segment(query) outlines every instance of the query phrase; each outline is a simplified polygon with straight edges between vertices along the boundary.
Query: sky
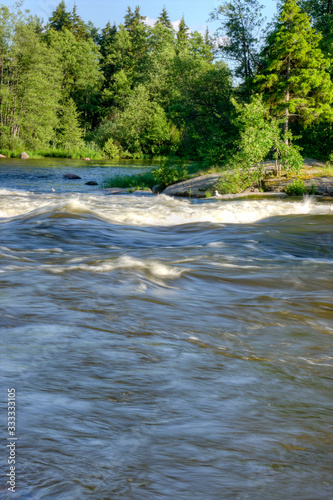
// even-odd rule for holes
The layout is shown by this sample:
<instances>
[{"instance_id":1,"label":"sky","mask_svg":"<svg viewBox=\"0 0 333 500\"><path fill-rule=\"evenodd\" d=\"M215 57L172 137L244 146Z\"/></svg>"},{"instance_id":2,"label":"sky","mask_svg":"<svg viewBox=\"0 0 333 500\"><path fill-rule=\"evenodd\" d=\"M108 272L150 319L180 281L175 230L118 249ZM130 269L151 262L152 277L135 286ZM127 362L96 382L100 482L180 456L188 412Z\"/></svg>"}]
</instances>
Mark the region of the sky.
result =
<instances>
[{"instance_id":1,"label":"sky","mask_svg":"<svg viewBox=\"0 0 333 500\"><path fill-rule=\"evenodd\" d=\"M176 28L180 19L184 14L185 22L192 31L197 30L204 33L207 25L212 34L218 26L218 23L207 22L211 12L223 2L218 0L110 0L76 0L78 13L84 22L92 21L95 26L100 29L104 28L108 21L118 24L122 23L128 6L134 10L136 4L140 6L141 15L149 17L149 20L156 20L163 8L165 6L171 20ZM46 22L61 0L24 0L22 9L29 9L31 14L36 15ZM276 2L273 0L260 0L265 7L264 14L270 19L276 11ZM16 0L0 0L0 4L13 8ZM72 9L74 4L74 0L65 0L68 11Z\"/></svg>"}]
</instances>

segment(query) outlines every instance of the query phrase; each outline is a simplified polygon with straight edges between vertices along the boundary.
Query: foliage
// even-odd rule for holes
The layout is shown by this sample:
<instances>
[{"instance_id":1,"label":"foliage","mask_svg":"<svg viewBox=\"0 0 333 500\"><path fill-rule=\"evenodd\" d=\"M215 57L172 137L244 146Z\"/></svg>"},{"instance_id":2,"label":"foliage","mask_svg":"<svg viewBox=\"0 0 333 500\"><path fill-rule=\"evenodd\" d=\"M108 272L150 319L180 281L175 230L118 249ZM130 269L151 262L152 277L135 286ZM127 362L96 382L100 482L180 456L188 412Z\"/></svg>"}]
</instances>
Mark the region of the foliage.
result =
<instances>
[{"instance_id":1,"label":"foliage","mask_svg":"<svg viewBox=\"0 0 333 500\"><path fill-rule=\"evenodd\" d=\"M177 159L174 157L169 157L157 168L152 171L155 181L159 186L160 189L163 189L168 186L184 180L187 178L187 169L184 161Z\"/></svg>"},{"instance_id":2,"label":"foliage","mask_svg":"<svg viewBox=\"0 0 333 500\"><path fill-rule=\"evenodd\" d=\"M256 0L233 0L233 2L227 1L217 7L210 15L210 21L221 21L221 27L217 30L216 35L222 56L234 62L235 66L235 75L246 80L253 78L256 71L259 66L259 57L262 34L262 30L265 19L262 15L263 6Z\"/></svg>"},{"instance_id":3,"label":"foliage","mask_svg":"<svg viewBox=\"0 0 333 500\"><path fill-rule=\"evenodd\" d=\"M289 196L302 196L307 193L307 189L304 184L304 181L300 179L295 179L293 182L286 187L285 191L288 195Z\"/></svg>"},{"instance_id":4,"label":"foliage","mask_svg":"<svg viewBox=\"0 0 333 500\"><path fill-rule=\"evenodd\" d=\"M303 158L300 152L300 147L288 142L288 144L284 141L280 141L277 145L276 150L275 157L282 165L285 170L289 173L295 173L299 174L303 164ZM289 138L293 138L291 134L289 134Z\"/></svg>"},{"instance_id":5,"label":"foliage","mask_svg":"<svg viewBox=\"0 0 333 500\"><path fill-rule=\"evenodd\" d=\"M299 0L303 12L298 8L296 0L286 0L280 10L280 17L269 33L265 50L259 53L265 27L258 0L236 0L232 2L224 1L210 16L221 21L219 51L207 28L205 35L188 28L183 15L178 30L174 30L165 6L154 26L148 26L139 8L128 8L123 23L117 26L109 24L99 33L91 22L84 23L75 4L71 11L67 11L64 1L60 1L46 25L39 19L21 11L19 2L13 11L0 5L0 149L25 150L57 155L78 156L87 148L93 152L81 156L100 156L132 158L166 156L178 157L162 165L156 174L163 186L184 178L188 173L178 159L190 159L200 162L202 169L215 165L238 169L228 184L241 187L251 180L260 184L263 173L262 160L273 153L287 171L298 171L302 162L300 150L326 159L331 152L333 87L329 75L333 67L328 61L332 56L332 10L330 0ZM233 62L236 81L232 81L232 72L224 61L213 59L218 54ZM282 134L279 125L281 121L290 132ZM253 94L259 91L264 95L262 101ZM311 16L311 26L304 10ZM294 134L293 145L287 144L291 139ZM314 27L324 35L316 34Z\"/></svg>"},{"instance_id":6,"label":"foliage","mask_svg":"<svg viewBox=\"0 0 333 500\"><path fill-rule=\"evenodd\" d=\"M149 93L143 85L139 85L131 94L128 99L124 111L118 114L115 124L114 138L119 141L123 148L128 150L131 153L140 152L151 155L160 155L165 149L165 143L171 145L172 141L171 132L171 123L168 122L166 115L162 107L150 99Z\"/></svg>"},{"instance_id":7,"label":"foliage","mask_svg":"<svg viewBox=\"0 0 333 500\"><path fill-rule=\"evenodd\" d=\"M333 113L330 104L333 99L333 86L328 73L328 64L318 46L321 36L311 27L309 16L301 11L296 0L285 0L275 30L269 35L267 45L263 53L266 59L266 69L258 75L256 81L259 89L264 93L265 99L269 104L273 115L284 120L284 132L288 131L290 119L297 119L302 121L305 126L319 119L333 117Z\"/></svg>"},{"instance_id":8,"label":"foliage","mask_svg":"<svg viewBox=\"0 0 333 500\"><path fill-rule=\"evenodd\" d=\"M70 98L63 106L59 121L59 128L58 135L57 139L60 146L66 149L70 152L75 149L83 148L83 139L82 141L83 132L80 128L79 123L79 114L76 108L74 101Z\"/></svg>"},{"instance_id":9,"label":"foliage","mask_svg":"<svg viewBox=\"0 0 333 500\"><path fill-rule=\"evenodd\" d=\"M136 188L140 189L149 188L151 189L156 183L155 177L151 171L130 175L117 175L110 178L104 180L102 184L102 188L120 187L118 188Z\"/></svg>"},{"instance_id":10,"label":"foliage","mask_svg":"<svg viewBox=\"0 0 333 500\"><path fill-rule=\"evenodd\" d=\"M118 144L116 144L114 140L110 137L105 143L103 149L103 150L108 158L112 159L121 157L121 149Z\"/></svg>"},{"instance_id":11,"label":"foliage","mask_svg":"<svg viewBox=\"0 0 333 500\"><path fill-rule=\"evenodd\" d=\"M254 173L247 170L243 170L238 167L224 173L215 186L220 194L236 194L241 192L255 183Z\"/></svg>"}]
</instances>

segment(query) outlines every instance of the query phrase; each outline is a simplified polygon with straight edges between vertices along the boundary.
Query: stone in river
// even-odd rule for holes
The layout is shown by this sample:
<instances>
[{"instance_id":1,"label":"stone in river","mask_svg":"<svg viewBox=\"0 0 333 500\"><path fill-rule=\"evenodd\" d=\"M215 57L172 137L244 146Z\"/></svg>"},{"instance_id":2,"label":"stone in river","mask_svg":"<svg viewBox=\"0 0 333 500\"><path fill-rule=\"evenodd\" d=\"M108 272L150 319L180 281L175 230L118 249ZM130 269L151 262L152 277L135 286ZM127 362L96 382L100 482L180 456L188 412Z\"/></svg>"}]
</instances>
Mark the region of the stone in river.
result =
<instances>
[{"instance_id":1,"label":"stone in river","mask_svg":"<svg viewBox=\"0 0 333 500\"><path fill-rule=\"evenodd\" d=\"M0 158L6 158L6 156L1 154L0 153Z\"/></svg>"},{"instance_id":2,"label":"stone in river","mask_svg":"<svg viewBox=\"0 0 333 500\"><path fill-rule=\"evenodd\" d=\"M23 153L20 153L19 158L22 159L29 159L29 155L25 152L21 152Z\"/></svg>"},{"instance_id":3,"label":"stone in river","mask_svg":"<svg viewBox=\"0 0 333 500\"><path fill-rule=\"evenodd\" d=\"M71 179L71 180L76 179L81 179L81 177L75 174L74 174L68 173L70 174L64 174L64 178Z\"/></svg>"},{"instance_id":4,"label":"stone in river","mask_svg":"<svg viewBox=\"0 0 333 500\"><path fill-rule=\"evenodd\" d=\"M98 183L97 182L92 180L93 181L89 181L84 184L86 185L98 185Z\"/></svg>"},{"instance_id":5,"label":"stone in river","mask_svg":"<svg viewBox=\"0 0 333 500\"><path fill-rule=\"evenodd\" d=\"M84 157L86 158L82 158L82 160L86 161L90 161L90 158L88 157Z\"/></svg>"}]
</instances>

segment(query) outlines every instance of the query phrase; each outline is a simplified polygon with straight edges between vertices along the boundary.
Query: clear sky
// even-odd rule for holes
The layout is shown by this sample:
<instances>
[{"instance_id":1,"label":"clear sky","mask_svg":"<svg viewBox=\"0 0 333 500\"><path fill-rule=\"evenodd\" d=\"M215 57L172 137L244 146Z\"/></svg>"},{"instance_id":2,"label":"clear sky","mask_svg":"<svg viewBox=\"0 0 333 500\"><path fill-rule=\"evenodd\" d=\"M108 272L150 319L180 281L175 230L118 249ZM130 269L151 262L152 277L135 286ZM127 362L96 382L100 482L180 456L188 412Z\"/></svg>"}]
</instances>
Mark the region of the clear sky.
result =
<instances>
[{"instance_id":1,"label":"clear sky","mask_svg":"<svg viewBox=\"0 0 333 500\"><path fill-rule=\"evenodd\" d=\"M107 22L119 24L123 21L128 5L134 10L135 6L139 5L141 9L141 14L152 19L156 19L165 5L171 21L175 24L184 15L186 23L193 32L193 30L204 31L207 24L211 33L213 33L218 25L215 23L207 23L210 13L223 1L213 0L103 0L76 0L78 13L84 22L92 21L97 28L104 28ZM24 0L22 9L29 9L32 14L36 14L46 22L61 0ZM268 18L272 17L276 9L276 1L272 0L262 0L261 2L265 7L265 14ZM5 5L12 8L16 0L0 0L0 4ZM64 0L69 11L73 8L74 0Z\"/></svg>"}]
</instances>

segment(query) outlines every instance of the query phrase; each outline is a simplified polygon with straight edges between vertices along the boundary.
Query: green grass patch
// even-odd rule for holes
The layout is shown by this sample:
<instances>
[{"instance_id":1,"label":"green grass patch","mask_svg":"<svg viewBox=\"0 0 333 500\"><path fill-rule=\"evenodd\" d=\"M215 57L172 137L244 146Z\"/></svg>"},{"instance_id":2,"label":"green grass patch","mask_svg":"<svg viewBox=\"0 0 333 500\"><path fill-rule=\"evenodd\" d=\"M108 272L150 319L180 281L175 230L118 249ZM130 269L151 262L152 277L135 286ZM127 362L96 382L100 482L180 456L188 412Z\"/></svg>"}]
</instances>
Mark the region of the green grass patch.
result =
<instances>
[{"instance_id":1,"label":"green grass patch","mask_svg":"<svg viewBox=\"0 0 333 500\"><path fill-rule=\"evenodd\" d=\"M156 183L156 179L152 171L149 171L138 174L128 175L116 175L110 178L104 180L101 185L102 188L109 188L116 187L123 188L144 189L148 188L151 189Z\"/></svg>"},{"instance_id":2,"label":"green grass patch","mask_svg":"<svg viewBox=\"0 0 333 500\"><path fill-rule=\"evenodd\" d=\"M9 158L19 158L20 153L24 151L28 154L30 159L38 159L48 157L63 158L78 159L88 157L91 159L105 159L104 153L95 147L91 147L87 146L76 150L68 151L67 149L59 148L46 148L34 150L30 150L25 148L16 149L12 150L8 149L4 149L0 150L0 153L4 155Z\"/></svg>"}]
</instances>

